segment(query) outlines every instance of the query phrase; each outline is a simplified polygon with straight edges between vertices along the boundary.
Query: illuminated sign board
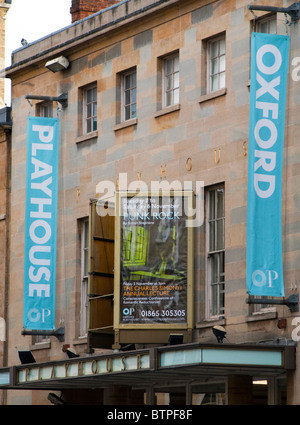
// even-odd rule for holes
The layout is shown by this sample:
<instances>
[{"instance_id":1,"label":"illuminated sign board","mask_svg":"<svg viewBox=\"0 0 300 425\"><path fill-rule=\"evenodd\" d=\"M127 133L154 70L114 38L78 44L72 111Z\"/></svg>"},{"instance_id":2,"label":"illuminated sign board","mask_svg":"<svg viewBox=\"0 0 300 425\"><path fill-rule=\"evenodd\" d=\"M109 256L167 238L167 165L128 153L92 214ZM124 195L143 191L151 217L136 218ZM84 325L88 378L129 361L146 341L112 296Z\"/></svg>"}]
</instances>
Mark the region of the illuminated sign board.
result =
<instances>
[{"instance_id":1,"label":"illuminated sign board","mask_svg":"<svg viewBox=\"0 0 300 425\"><path fill-rule=\"evenodd\" d=\"M112 373L118 372L133 371L149 369L150 365L150 358L149 353L141 354L140 353L133 355L127 355L113 356L91 359L82 359L71 362L65 362L36 365L31 365L17 370L17 383L21 384L39 381L39 382L49 380L72 378L87 376L106 375Z\"/></svg>"},{"instance_id":2,"label":"illuminated sign board","mask_svg":"<svg viewBox=\"0 0 300 425\"><path fill-rule=\"evenodd\" d=\"M186 328L190 326L192 318L192 304L191 299L193 254L191 250L192 238L192 228L187 225L189 217L188 212L192 204L192 192L157 193L149 192L145 193L139 192L138 194L120 193L117 206L116 245L116 271L115 316L115 327L125 328L148 327Z\"/></svg>"}]
</instances>

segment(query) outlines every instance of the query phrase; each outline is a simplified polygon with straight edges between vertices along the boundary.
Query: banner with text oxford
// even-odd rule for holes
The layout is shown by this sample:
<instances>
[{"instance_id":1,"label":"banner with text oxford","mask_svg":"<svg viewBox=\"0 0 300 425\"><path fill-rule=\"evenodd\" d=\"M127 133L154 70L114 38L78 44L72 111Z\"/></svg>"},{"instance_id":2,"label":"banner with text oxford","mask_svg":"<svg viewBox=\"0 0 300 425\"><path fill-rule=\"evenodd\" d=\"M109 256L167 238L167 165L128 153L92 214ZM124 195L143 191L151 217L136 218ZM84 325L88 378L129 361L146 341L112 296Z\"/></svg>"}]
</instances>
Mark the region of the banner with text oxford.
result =
<instances>
[{"instance_id":1,"label":"banner with text oxford","mask_svg":"<svg viewBox=\"0 0 300 425\"><path fill-rule=\"evenodd\" d=\"M247 218L247 290L250 295L284 297L284 288L282 264L281 202L282 198L282 164L285 122L286 92L288 64L289 36L253 33L251 41L251 78L248 165L248 195Z\"/></svg>"},{"instance_id":2,"label":"banner with text oxford","mask_svg":"<svg viewBox=\"0 0 300 425\"><path fill-rule=\"evenodd\" d=\"M27 150L26 183L25 235L24 268L24 292L23 323L24 329L37 330L55 330L55 287L56 265L57 200L58 182L59 120L54 118L28 117L27 124Z\"/></svg>"}]
</instances>

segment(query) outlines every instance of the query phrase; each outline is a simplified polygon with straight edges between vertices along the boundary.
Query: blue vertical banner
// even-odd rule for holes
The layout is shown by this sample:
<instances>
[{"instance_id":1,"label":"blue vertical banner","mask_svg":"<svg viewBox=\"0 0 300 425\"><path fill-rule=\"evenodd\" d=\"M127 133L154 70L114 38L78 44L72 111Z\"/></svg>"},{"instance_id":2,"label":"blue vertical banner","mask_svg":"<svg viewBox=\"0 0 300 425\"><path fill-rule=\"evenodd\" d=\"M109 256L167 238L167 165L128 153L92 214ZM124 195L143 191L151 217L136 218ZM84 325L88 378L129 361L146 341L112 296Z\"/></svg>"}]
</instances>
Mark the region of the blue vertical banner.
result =
<instances>
[{"instance_id":1,"label":"blue vertical banner","mask_svg":"<svg viewBox=\"0 0 300 425\"><path fill-rule=\"evenodd\" d=\"M28 117L27 124L27 149L25 227L24 272L23 325L25 329L36 330L55 330L55 294L56 258L57 208L58 174L59 130L59 120L54 118Z\"/></svg>"},{"instance_id":2,"label":"blue vertical banner","mask_svg":"<svg viewBox=\"0 0 300 425\"><path fill-rule=\"evenodd\" d=\"M289 36L253 33L251 41L251 76L248 161L248 193L247 216L247 290L250 295L285 297L282 264L282 240L281 217L282 187L282 165L285 123L286 94L288 66Z\"/></svg>"}]
</instances>

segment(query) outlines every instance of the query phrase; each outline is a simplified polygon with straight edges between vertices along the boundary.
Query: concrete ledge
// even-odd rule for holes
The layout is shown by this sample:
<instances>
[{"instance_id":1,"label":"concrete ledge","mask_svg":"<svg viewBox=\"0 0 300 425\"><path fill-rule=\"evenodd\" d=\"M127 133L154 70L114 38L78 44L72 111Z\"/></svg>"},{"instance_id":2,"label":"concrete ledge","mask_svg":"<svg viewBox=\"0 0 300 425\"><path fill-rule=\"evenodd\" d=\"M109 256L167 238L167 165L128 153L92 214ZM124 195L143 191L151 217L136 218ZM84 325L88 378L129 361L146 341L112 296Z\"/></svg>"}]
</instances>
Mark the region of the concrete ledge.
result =
<instances>
[{"instance_id":1,"label":"concrete ledge","mask_svg":"<svg viewBox=\"0 0 300 425\"><path fill-rule=\"evenodd\" d=\"M200 103L204 103L202 102L208 101L215 98L225 95L227 93L227 89L225 88L223 89L221 89L214 92L209 93L200 97L199 102Z\"/></svg>"},{"instance_id":2,"label":"concrete ledge","mask_svg":"<svg viewBox=\"0 0 300 425\"><path fill-rule=\"evenodd\" d=\"M162 109L156 112L154 116L155 118L171 113L175 111L179 111L181 107L180 104L176 104L178 105L173 105Z\"/></svg>"},{"instance_id":3,"label":"concrete ledge","mask_svg":"<svg viewBox=\"0 0 300 425\"><path fill-rule=\"evenodd\" d=\"M135 118L123 122L114 126L113 130L116 131L129 127L135 125L137 125L138 121L137 118Z\"/></svg>"},{"instance_id":4,"label":"concrete ledge","mask_svg":"<svg viewBox=\"0 0 300 425\"><path fill-rule=\"evenodd\" d=\"M88 133L86 134L81 136L76 139L76 143L80 143L93 138L98 137L98 131L94 131L90 133Z\"/></svg>"}]
</instances>

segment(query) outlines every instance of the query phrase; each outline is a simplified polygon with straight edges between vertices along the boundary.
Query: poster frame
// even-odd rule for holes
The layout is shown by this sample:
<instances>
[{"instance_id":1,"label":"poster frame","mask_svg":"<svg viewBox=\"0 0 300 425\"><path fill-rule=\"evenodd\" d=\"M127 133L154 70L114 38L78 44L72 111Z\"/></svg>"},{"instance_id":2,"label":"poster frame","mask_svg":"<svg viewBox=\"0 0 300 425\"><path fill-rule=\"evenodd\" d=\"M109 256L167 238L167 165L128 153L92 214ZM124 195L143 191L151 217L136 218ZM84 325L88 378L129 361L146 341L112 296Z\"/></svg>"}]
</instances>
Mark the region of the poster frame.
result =
<instances>
[{"instance_id":1,"label":"poster frame","mask_svg":"<svg viewBox=\"0 0 300 425\"><path fill-rule=\"evenodd\" d=\"M134 196L139 197L154 196L152 197L181 196L186 197L187 201L188 209L186 220L193 220L193 213L194 195L193 191L181 190L173 190L169 192L163 191L141 191L137 192L121 191L116 192L115 241L115 261L114 294L114 328L115 332L122 329L127 330L135 330L148 329L148 330L161 329L176 330L193 329L193 318L194 314L193 309L193 293L194 271L194 260L193 247L194 243L193 228L192 226L187 226L187 318L186 322L182 323L120 323L120 313L121 301L120 296L121 282L120 278L121 266L121 220L120 207L122 198Z\"/></svg>"}]
</instances>

